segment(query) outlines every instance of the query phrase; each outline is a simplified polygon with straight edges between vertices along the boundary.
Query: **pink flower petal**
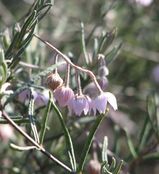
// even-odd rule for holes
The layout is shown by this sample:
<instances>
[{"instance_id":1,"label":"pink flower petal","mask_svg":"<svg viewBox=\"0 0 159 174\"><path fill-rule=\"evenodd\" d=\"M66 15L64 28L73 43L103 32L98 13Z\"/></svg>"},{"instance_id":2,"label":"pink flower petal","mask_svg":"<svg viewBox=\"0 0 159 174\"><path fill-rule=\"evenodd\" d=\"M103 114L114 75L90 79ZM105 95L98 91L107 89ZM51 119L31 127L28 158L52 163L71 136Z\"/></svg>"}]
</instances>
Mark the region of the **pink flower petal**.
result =
<instances>
[{"instance_id":1,"label":"pink flower petal","mask_svg":"<svg viewBox=\"0 0 159 174\"><path fill-rule=\"evenodd\" d=\"M59 107L65 107L69 101L70 99L74 97L74 93L72 89L68 87L62 86L58 88L54 91L54 96L56 100L57 100L59 105L61 106Z\"/></svg>"},{"instance_id":2,"label":"pink flower petal","mask_svg":"<svg viewBox=\"0 0 159 174\"><path fill-rule=\"evenodd\" d=\"M105 113L106 108L107 104L107 99L105 95L105 93L100 94L99 96L95 98L94 103L94 112L96 108L97 109L101 115L101 113Z\"/></svg>"},{"instance_id":3,"label":"pink flower petal","mask_svg":"<svg viewBox=\"0 0 159 174\"><path fill-rule=\"evenodd\" d=\"M89 103L91 99L87 96L81 95L83 96L76 96L69 101L68 106L69 112L72 113L72 112L79 116L82 114L83 111L84 115L85 115L89 112L90 108Z\"/></svg>"}]
</instances>

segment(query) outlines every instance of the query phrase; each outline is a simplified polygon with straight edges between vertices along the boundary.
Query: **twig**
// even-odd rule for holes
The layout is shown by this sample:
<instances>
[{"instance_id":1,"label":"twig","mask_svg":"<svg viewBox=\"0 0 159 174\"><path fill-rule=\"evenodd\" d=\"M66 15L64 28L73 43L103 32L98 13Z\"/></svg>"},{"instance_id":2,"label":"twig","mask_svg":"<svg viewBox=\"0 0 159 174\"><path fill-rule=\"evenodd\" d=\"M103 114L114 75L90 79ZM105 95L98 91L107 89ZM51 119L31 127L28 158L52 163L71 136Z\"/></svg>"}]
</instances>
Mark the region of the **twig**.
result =
<instances>
[{"instance_id":1,"label":"twig","mask_svg":"<svg viewBox=\"0 0 159 174\"><path fill-rule=\"evenodd\" d=\"M25 132L10 118L6 112L2 110L2 116L7 120L10 125L11 125L20 133L31 143L35 146L36 146L38 150L39 150L46 156L59 165L65 169L70 172L72 172L72 170L67 166L60 161L47 151L33 139Z\"/></svg>"},{"instance_id":2,"label":"twig","mask_svg":"<svg viewBox=\"0 0 159 174\"><path fill-rule=\"evenodd\" d=\"M44 43L53 50L60 55L61 55L64 60L69 64L71 64L69 65L76 69L84 72L88 74L89 74L89 75L93 80L96 86L100 93L101 93L103 92L97 81L95 76L92 72L92 71L89 70L81 67L77 65L76 65L73 63L71 61L68 57L58 50L58 49L48 42L39 37L37 34L33 34L34 36Z\"/></svg>"}]
</instances>

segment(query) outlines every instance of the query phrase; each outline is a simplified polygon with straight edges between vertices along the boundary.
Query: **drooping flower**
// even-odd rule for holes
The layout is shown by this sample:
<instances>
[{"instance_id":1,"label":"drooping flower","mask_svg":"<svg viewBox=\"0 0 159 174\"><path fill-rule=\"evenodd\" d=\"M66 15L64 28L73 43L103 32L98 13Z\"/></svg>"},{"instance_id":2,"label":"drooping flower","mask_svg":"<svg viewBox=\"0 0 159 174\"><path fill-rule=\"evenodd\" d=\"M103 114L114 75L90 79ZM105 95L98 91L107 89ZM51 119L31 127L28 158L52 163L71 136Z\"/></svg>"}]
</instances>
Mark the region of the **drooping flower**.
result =
<instances>
[{"instance_id":1,"label":"drooping flower","mask_svg":"<svg viewBox=\"0 0 159 174\"><path fill-rule=\"evenodd\" d=\"M46 90L41 93L34 90L32 90L32 96L33 96L36 107L41 107L47 105L49 98L49 94L48 90ZM22 91L18 96L18 101L22 103L26 103L24 102L29 101L31 93L30 89L26 89Z\"/></svg>"},{"instance_id":2,"label":"drooping flower","mask_svg":"<svg viewBox=\"0 0 159 174\"><path fill-rule=\"evenodd\" d=\"M72 89L70 87L62 85L63 86L61 86L56 89L55 88L54 95L54 96L58 103L60 107L64 107L67 106L68 102L74 97L74 93Z\"/></svg>"},{"instance_id":3,"label":"drooping flower","mask_svg":"<svg viewBox=\"0 0 159 174\"><path fill-rule=\"evenodd\" d=\"M105 113L107 107L107 103L109 103L114 110L117 110L118 106L117 108L117 103L116 98L112 93L108 92L103 92L93 100L91 104L91 108L93 109L95 115L97 110L100 114Z\"/></svg>"},{"instance_id":4,"label":"drooping flower","mask_svg":"<svg viewBox=\"0 0 159 174\"><path fill-rule=\"evenodd\" d=\"M23 90L23 91L19 93L18 98L17 97L18 101L20 101L21 103L25 103L26 100L29 100L31 93L32 92L28 89L27 89ZM37 96L37 92L33 90L32 93L32 94L34 98L34 100Z\"/></svg>"},{"instance_id":5,"label":"drooping flower","mask_svg":"<svg viewBox=\"0 0 159 174\"><path fill-rule=\"evenodd\" d=\"M10 138L14 138L14 132L12 127L8 124L2 124L4 125L0 125L0 139L5 142L7 142Z\"/></svg>"},{"instance_id":6,"label":"drooping flower","mask_svg":"<svg viewBox=\"0 0 159 174\"><path fill-rule=\"evenodd\" d=\"M74 113L79 116L80 116L83 112L85 116L90 110L90 104L91 100L90 97L83 95L75 95L68 103L68 108L70 113Z\"/></svg>"},{"instance_id":7,"label":"drooping flower","mask_svg":"<svg viewBox=\"0 0 159 174\"><path fill-rule=\"evenodd\" d=\"M35 105L38 107L46 106L49 100L49 92L50 91L47 90L43 91L43 93L38 92L36 97L35 100Z\"/></svg>"}]
</instances>

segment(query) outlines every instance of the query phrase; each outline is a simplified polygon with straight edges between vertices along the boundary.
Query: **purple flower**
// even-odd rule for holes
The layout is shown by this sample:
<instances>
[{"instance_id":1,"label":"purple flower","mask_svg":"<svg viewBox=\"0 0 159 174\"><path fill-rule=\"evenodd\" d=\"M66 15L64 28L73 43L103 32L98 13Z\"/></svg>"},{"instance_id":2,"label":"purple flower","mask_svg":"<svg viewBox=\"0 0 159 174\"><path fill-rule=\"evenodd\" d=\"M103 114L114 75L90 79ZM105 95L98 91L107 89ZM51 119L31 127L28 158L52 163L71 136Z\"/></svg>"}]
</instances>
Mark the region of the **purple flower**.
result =
<instances>
[{"instance_id":1,"label":"purple flower","mask_svg":"<svg viewBox=\"0 0 159 174\"><path fill-rule=\"evenodd\" d=\"M32 90L32 94L34 98L35 104L37 107L41 107L47 105L49 98L49 94L48 90L45 90L43 93L37 92L33 90ZM18 101L22 102L20 103L26 103L24 102L29 101L31 93L31 91L28 89L26 89L22 91L18 96Z\"/></svg>"},{"instance_id":2,"label":"purple flower","mask_svg":"<svg viewBox=\"0 0 159 174\"><path fill-rule=\"evenodd\" d=\"M54 95L55 99L57 100L60 107L65 107L68 103L70 100L71 99L74 97L74 93L72 89L68 87L64 86L62 86L58 87L56 90L55 88Z\"/></svg>"},{"instance_id":3,"label":"purple flower","mask_svg":"<svg viewBox=\"0 0 159 174\"><path fill-rule=\"evenodd\" d=\"M0 125L0 140L5 141L3 142L8 142L10 138L14 138L14 132L12 127L10 126L12 125L6 124L2 125Z\"/></svg>"},{"instance_id":4,"label":"purple flower","mask_svg":"<svg viewBox=\"0 0 159 174\"><path fill-rule=\"evenodd\" d=\"M83 113L81 112L83 112L85 116L90 110L90 106L91 100L88 96L82 95L77 95L73 97L68 103L68 108L70 113L74 113L79 116Z\"/></svg>"},{"instance_id":5,"label":"purple flower","mask_svg":"<svg viewBox=\"0 0 159 174\"><path fill-rule=\"evenodd\" d=\"M35 105L38 107L46 106L49 100L49 92L50 91L46 90L42 93L40 93L38 92L35 98Z\"/></svg>"},{"instance_id":6,"label":"purple flower","mask_svg":"<svg viewBox=\"0 0 159 174\"><path fill-rule=\"evenodd\" d=\"M154 67L152 71L152 79L153 79L155 83L159 84L159 65L158 65Z\"/></svg>"},{"instance_id":7,"label":"purple flower","mask_svg":"<svg viewBox=\"0 0 159 174\"><path fill-rule=\"evenodd\" d=\"M26 103L24 102L30 98L31 91L28 89L26 89L22 91L18 96L18 101L22 102L20 103ZM34 100L37 96L37 92L36 91L32 91L32 96L33 94Z\"/></svg>"},{"instance_id":8,"label":"purple flower","mask_svg":"<svg viewBox=\"0 0 159 174\"><path fill-rule=\"evenodd\" d=\"M154 1L152 0L136 0L137 3L143 6L148 6Z\"/></svg>"},{"instance_id":9,"label":"purple flower","mask_svg":"<svg viewBox=\"0 0 159 174\"><path fill-rule=\"evenodd\" d=\"M116 109L117 111L117 103L116 98L112 93L108 92L103 92L93 100L91 104L91 108L93 109L95 115L97 110L100 114L105 113L107 107L107 103L109 103L115 111Z\"/></svg>"}]
</instances>

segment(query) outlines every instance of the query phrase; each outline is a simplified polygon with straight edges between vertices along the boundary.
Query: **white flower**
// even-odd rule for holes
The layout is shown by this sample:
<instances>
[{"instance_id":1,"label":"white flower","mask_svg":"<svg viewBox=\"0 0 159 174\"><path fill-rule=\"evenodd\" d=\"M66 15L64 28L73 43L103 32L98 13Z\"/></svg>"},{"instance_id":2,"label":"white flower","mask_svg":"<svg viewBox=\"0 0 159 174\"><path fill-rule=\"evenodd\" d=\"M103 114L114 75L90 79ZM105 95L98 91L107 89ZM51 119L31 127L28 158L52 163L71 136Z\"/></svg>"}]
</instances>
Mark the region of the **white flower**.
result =
<instances>
[{"instance_id":1,"label":"white flower","mask_svg":"<svg viewBox=\"0 0 159 174\"><path fill-rule=\"evenodd\" d=\"M92 101L91 107L93 110L95 115L97 110L100 114L105 113L107 107L107 103L109 103L114 110L117 110L118 106L117 108L117 102L116 98L112 93L108 92L103 92Z\"/></svg>"}]
</instances>

